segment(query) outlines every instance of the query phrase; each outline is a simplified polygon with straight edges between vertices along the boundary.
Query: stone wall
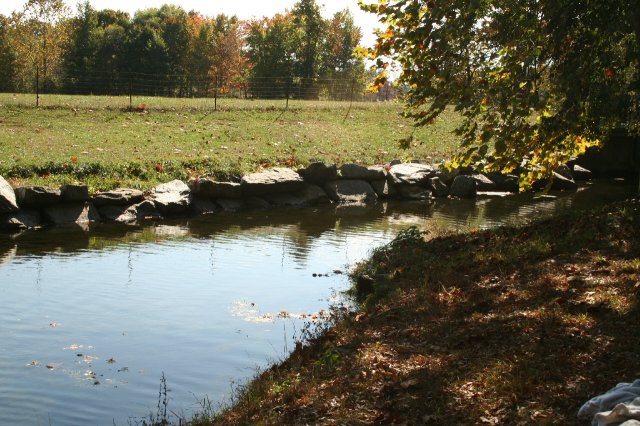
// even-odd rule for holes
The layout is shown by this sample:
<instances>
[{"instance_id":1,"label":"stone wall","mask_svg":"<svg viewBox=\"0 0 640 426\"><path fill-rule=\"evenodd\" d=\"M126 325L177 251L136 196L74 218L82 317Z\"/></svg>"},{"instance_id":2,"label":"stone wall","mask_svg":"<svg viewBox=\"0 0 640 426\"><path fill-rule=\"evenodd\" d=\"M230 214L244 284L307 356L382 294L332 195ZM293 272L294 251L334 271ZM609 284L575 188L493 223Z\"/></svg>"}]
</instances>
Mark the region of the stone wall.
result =
<instances>
[{"instance_id":1,"label":"stone wall","mask_svg":"<svg viewBox=\"0 0 640 426\"><path fill-rule=\"evenodd\" d=\"M474 198L479 192L518 192L518 179L514 175L447 172L434 165L418 163L401 163L397 161L386 165L365 167L357 164L346 164L341 166L313 163L304 169L296 171L285 168L276 168L245 176L238 182L220 182L209 179L196 179L188 183L177 180L160 185L148 192L123 188L90 195L85 185L67 185L58 189L38 186L13 188L0 176L0 231L11 232L42 227L75 224L84 225L94 222L113 222L129 224L150 220L161 220L166 217L191 216L216 213L221 211L232 212L249 209L257 210L278 207L303 207L331 203L370 203L386 199L428 200L438 197ZM573 177L585 179L590 177L589 172L578 167L573 172L567 168L554 179L554 189L572 190L577 188Z\"/></svg>"}]
</instances>

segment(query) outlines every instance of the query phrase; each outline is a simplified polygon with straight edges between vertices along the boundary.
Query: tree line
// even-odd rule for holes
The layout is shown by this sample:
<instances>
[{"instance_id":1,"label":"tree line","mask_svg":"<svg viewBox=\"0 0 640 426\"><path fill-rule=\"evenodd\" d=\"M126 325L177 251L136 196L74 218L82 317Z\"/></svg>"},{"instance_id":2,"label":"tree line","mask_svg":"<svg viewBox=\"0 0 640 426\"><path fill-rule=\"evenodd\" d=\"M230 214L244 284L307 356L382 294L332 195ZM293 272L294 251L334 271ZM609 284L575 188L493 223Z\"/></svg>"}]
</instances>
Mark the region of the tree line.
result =
<instances>
[{"instance_id":1,"label":"tree line","mask_svg":"<svg viewBox=\"0 0 640 426\"><path fill-rule=\"evenodd\" d=\"M354 90L363 90L370 78L362 59L353 55L363 35L348 10L338 12L329 19L323 18L316 0L300 0L291 9L272 17L243 21L234 16L221 14L211 17L170 4L138 11L132 16L124 12L110 9L96 10L87 2L80 4L73 14L61 0L28 0L22 9L7 16L0 15L0 91L40 91L53 93L107 94L114 95L135 92L168 96L201 97L215 93L264 98L288 97L310 99L326 98L347 100Z\"/></svg>"}]
</instances>

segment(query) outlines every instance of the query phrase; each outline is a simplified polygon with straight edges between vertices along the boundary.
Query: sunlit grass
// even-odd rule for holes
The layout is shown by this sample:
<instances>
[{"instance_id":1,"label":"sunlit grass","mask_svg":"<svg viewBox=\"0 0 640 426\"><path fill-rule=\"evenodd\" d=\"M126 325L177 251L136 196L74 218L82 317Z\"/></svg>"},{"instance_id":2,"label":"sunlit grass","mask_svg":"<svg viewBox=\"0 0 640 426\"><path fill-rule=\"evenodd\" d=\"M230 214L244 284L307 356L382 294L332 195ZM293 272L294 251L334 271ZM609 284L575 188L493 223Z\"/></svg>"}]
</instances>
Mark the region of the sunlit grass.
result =
<instances>
[{"instance_id":1,"label":"sunlit grass","mask_svg":"<svg viewBox=\"0 0 640 426\"><path fill-rule=\"evenodd\" d=\"M452 131L460 123L460 115L447 110L434 126L415 129L411 122L401 116L403 109L400 103L291 101L287 110L284 101L221 99L215 112L209 99L136 98L133 105L140 108L139 112L127 112L129 100L125 97L42 95L40 108L33 107L31 95L0 94L0 173L11 178L22 178L25 183L36 182L36 177L59 184L66 178L77 180L77 176L60 166L100 165L104 169L111 167L124 170L128 164L137 164L146 172L138 175L106 172L95 182L94 186L111 186L119 179L125 184L160 181L175 178L176 174L154 176L153 172L156 163L162 163L168 169L179 170L182 175L189 173L232 174L252 172L261 168L278 166L301 167L313 162L379 164L395 159L408 160L419 159L436 162L449 158L459 144ZM401 148L398 142L412 135L414 139L408 149ZM52 162L56 167L47 167Z\"/></svg>"}]
</instances>

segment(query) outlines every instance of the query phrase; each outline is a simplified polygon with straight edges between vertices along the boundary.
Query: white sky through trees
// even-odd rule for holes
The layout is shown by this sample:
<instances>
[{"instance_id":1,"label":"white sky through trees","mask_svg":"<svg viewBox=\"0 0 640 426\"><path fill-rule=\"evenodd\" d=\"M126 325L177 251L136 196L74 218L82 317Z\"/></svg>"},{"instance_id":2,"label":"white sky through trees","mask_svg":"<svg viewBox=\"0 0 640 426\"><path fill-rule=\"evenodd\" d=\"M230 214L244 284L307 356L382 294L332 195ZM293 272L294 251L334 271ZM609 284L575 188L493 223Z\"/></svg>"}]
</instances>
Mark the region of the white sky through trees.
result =
<instances>
[{"instance_id":1,"label":"white sky through trees","mask_svg":"<svg viewBox=\"0 0 640 426\"><path fill-rule=\"evenodd\" d=\"M265 16L271 16L292 8L297 0L280 0L276 1L262 0L132 0L90 0L91 5L96 9L111 9L122 10L132 15L138 10L155 7L159 7L164 4L174 4L180 6L187 11L194 10L208 16L214 16L218 14L235 15L242 19L259 18ZM360 10L358 6L357 0L316 0L324 17L329 18L336 12L348 8L353 14L356 25L362 29L363 35L362 45L369 46L374 45L375 39L373 28L381 26L374 15ZM21 10L25 4L26 0L0 0L0 14L9 15L11 12ZM74 0L64 0L74 12L78 2Z\"/></svg>"}]
</instances>

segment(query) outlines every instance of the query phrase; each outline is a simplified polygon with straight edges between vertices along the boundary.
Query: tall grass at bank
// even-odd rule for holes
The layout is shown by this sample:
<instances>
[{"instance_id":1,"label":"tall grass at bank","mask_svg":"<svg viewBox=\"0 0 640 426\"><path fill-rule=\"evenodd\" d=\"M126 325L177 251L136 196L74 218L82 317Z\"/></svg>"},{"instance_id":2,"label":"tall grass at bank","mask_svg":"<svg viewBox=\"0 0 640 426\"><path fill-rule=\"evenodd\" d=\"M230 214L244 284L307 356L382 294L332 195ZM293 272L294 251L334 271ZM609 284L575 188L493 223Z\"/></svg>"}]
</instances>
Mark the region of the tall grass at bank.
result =
<instances>
[{"instance_id":1,"label":"tall grass at bank","mask_svg":"<svg viewBox=\"0 0 640 426\"><path fill-rule=\"evenodd\" d=\"M128 111L128 98L113 97L42 95L40 108L30 106L29 95L0 94L0 174L12 180L12 184L57 184L73 182L88 182L97 189L122 185L148 188L157 182L194 175L233 176L275 166L301 167L313 162L379 164L397 158L403 160L419 159L437 162L451 156L459 144L452 131L460 123L460 115L448 110L433 127L415 129L411 122L401 116L403 105L393 102L376 103L307 101L290 101L288 110L283 100L268 101L227 99L218 100L218 111L213 111L213 101L208 99L135 98L134 102L137 112Z\"/></svg>"}]
</instances>

